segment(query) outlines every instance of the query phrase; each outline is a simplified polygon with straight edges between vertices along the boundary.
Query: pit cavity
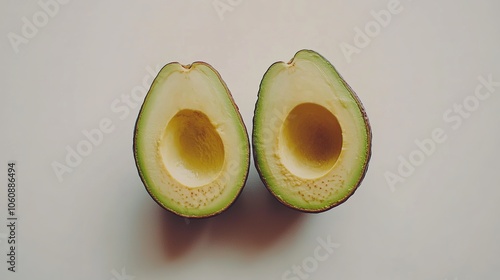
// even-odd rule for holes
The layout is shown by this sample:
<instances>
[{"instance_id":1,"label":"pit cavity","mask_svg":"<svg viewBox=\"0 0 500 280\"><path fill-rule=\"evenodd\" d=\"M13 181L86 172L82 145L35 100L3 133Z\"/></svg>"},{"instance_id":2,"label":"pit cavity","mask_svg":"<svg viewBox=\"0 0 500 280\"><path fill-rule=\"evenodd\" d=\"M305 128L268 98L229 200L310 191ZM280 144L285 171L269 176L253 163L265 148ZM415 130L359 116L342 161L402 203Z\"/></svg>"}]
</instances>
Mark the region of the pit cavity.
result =
<instances>
[{"instance_id":1,"label":"pit cavity","mask_svg":"<svg viewBox=\"0 0 500 280\"><path fill-rule=\"evenodd\" d=\"M225 153L223 143L219 134L214 126L206 115L199 111L185 109L178 112L169 122L159 143L159 151L164 165L168 172L180 183L188 187L197 187L205 185L216 179L220 173L223 166Z\"/></svg>"},{"instance_id":2,"label":"pit cavity","mask_svg":"<svg viewBox=\"0 0 500 280\"><path fill-rule=\"evenodd\" d=\"M342 150L342 130L338 120L331 112L324 107L320 105L312 103L303 103L296 106L287 116L281 128L279 138L279 152L282 163L291 173L299 177L307 179L312 179L320 177L329 172L335 164Z\"/></svg>"}]
</instances>

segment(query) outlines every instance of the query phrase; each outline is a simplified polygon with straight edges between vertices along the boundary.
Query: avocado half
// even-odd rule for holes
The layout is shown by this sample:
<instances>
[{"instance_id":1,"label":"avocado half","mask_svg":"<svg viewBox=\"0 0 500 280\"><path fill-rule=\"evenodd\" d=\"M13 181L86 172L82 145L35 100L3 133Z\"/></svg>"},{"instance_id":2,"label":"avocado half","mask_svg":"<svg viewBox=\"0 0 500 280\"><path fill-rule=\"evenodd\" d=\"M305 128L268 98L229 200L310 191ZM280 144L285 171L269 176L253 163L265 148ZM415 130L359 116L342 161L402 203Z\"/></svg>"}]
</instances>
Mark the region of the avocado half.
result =
<instances>
[{"instance_id":1,"label":"avocado half","mask_svg":"<svg viewBox=\"0 0 500 280\"><path fill-rule=\"evenodd\" d=\"M226 85L216 70L207 63L197 62L186 66L173 62L164 66L154 80L141 108L136 122L133 147L136 165L144 186L153 199L162 207L183 217L197 218L213 216L227 209L239 195L246 181L249 167L250 152L248 135L240 114Z\"/></svg>"},{"instance_id":2,"label":"avocado half","mask_svg":"<svg viewBox=\"0 0 500 280\"><path fill-rule=\"evenodd\" d=\"M254 114L252 141L255 164L262 180L270 192L282 203L292 208L306 212L321 212L332 208L347 200L355 191L365 176L371 154L371 144L372 134L367 115L359 99L351 88L344 80L328 60L312 50L298 51L290 62L276 62L266 72L261 82Z\"/></svg>"}]
</instances>

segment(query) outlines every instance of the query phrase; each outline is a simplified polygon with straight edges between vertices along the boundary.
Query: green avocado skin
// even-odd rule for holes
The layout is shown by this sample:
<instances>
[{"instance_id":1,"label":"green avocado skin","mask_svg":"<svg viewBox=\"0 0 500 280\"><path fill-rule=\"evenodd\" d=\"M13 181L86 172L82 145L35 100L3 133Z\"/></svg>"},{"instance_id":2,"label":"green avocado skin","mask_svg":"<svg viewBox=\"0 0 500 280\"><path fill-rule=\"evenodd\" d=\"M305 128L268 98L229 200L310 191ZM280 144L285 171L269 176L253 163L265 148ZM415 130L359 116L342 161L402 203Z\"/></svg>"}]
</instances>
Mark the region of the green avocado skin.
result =
<instances>
[{"instance_id":1,"label":"green avocado skin","mask_svg":"<svg viewBox=\"0 0 500 280\"><path fill-rule=\"evenodd\" d=\"M270 193L281 203L293 209L308 213L320 213L331 209L345 202L354 194L366 175L371 157L372 135L372 129L365 109L360 99L335 68L329 61L318 53L312 50L303 49L297 52L294 56L288 63L281 61L275 62L268 68L261 81L259 89L258 96L254 111L252 137L252 146L253 150L254 164L263 183ZM277 186L272 172L266 165L264 161L265 151L265 147L260 145L260 138L264 137L262 129L265 122L270 120L262 118L263 110L263 104L266 100L267 95L273 95L267 89L272 82L273 84L273 78L283 69L284 65L289 65L294 63L298 59L306 60L314 64L325 73L329 75L339 83L343 88L344 94L354 101L360 117L360 123L364 128L365 134L363 138L364 145L360 152L362 159L354 169L357 174L356 178L351 178L352 184L346 187L342 195L330 203L319 207L307 205L302 205L291 199L286 198L278 191L279 187L284 188L289 186Z\"/></svg>"}]
</instances>

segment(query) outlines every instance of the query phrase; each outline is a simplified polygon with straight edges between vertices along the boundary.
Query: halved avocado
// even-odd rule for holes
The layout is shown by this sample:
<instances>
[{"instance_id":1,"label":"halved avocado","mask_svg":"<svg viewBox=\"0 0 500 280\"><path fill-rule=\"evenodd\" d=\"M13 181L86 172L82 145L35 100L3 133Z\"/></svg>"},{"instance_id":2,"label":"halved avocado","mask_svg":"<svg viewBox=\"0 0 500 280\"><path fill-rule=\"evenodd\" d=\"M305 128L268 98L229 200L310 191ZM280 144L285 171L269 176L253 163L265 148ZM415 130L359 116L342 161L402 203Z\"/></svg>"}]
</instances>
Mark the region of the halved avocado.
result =
<instances>
[{"instance_id":1,"label":"halved avocado","mask_svg":"<svg viewBox=\"0 0 500 280\"><path fill-rule=\"evenodd\" d=\"M198 62L185 66L175 62L163 67L155 79L143 103L136 123L134 137L134 153L137 168L146 189L155 201L164 208L181 216L198 218L216 215L229 207L235 200L243 188L248 174L250 152L248 135L240 114L226 85L216 70L207 63Z\"/></svg>"},{"instance_id":2,"label":"halved avocado","mask_svg":"<svg viewBox=\"0 0 500 280\"><path fill-rule=\"evenodd\" d=\"M371 130L367 115L358 97L331 64L322 56L312 50L300 50L290 62L276 62L266 72L261 83L255 108L252 141L255 164L262 180L271 193L282 203L292 208L307 212L322 212L338 205L347 200L360 184L366 172L371 154Z\"/></svg>"}]
</instances>

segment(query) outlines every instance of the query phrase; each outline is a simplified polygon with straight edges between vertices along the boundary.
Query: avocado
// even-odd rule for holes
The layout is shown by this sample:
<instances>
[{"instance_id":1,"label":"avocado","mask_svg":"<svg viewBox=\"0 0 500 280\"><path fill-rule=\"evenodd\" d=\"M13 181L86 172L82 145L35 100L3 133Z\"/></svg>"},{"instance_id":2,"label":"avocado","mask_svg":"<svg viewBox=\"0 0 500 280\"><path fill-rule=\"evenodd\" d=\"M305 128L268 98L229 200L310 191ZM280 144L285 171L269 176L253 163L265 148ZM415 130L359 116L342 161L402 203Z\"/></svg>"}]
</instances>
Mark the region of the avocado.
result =
<instances>
[{"instance_id":1,"label":"avocado","mask_svg":"<svg viewBox=\"0 0 500 280\"><path fill-rule=\"evenodd\" d=\"M143 184L150 195L160 206L182 217L197 218L209 217L222 212L232 204L240 193L246 181L250 162L250 147L248 135L242 118L229 90L219 74L212 66L203 62L195 62L190 65L181 65L175 61L164 66L158 74L146 96L139 113L135 127L133 148L136 165Z\"/></svg>"},{"instance_id":2,"label":"avocado","mask_svg":"<svg viewBox=\"0 0 500 280\"><path fill-rule=\"evenodd\" d=\"M282 203L292 208L306 212L321 212L332 208L347 200L359 186L366 173L371 153L371 145L372 133L366 112L357 96L332 65L332 64L319 54L311 50L298 51L290 62L277 62L270 66L261 81L254 113L252 141L255 165L263 182L270 192Z\"/></svg>"}]
</instances>

